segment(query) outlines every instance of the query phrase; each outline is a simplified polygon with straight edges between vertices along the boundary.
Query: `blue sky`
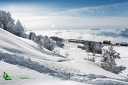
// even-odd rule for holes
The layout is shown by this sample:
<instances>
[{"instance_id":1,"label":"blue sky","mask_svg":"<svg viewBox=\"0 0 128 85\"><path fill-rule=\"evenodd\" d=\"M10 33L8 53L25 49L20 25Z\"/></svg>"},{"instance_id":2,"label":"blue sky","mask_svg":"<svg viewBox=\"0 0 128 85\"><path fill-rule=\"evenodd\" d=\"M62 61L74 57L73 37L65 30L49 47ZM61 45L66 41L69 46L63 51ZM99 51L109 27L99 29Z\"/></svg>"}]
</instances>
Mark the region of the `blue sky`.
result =
<instances>
[{"instance_id":1,"label":"blue sky","mask_svg":"<svg viewBox=\"0 0 128 85\"><path fill-rule=\"evenodd\" d=\"M55 8L59 8L63 9L66 8L64 9L69 8L71 9L72 8L87 7L95 6L104 5L112 4L121 3L128 2L128 0L0 0L0 3L6 4L9 3L15 4L14 3L20 4L18 3L23 4L28 4L43 5L47 5Z\"/></svg>"},{"instance_id":2,"label":"blue sky","mask_svg":"<svg viewBox=\"0 0 128 85\"><path fill-rule=\"evenodd\" d=\"M19 0L0 0L0 10L3 10L11 12L13 18L16 19L20 19L21 22L25 25L27 29L69 29L77 29L96 28L124 28L128 27L128 23L127 25L128 19L128 0Z\"/></svg>"},{"instance_id":3,"label":"blue sky","mask_svg":"<svg viewBox=\"0 0 128 85\"><path fill-rule=\"evenodd\" d=\"M5 3L22 3L26 4L24 3L38 4L45 4L61 7L70 7L68 8L77 7L81 7L94 6L103 5L119 3L128 2L128 0L0 0L0 2Z\"/></svg>"}]
</instances>

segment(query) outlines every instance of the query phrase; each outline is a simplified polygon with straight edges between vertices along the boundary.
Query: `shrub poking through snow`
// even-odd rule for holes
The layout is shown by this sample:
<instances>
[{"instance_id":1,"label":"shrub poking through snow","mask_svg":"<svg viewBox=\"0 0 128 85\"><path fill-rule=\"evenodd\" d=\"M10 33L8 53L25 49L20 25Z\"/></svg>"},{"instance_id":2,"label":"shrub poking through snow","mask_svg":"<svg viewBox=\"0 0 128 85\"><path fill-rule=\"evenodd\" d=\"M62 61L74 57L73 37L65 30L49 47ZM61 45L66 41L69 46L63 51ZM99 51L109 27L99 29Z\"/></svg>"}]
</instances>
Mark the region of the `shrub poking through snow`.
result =
<instances>
[{"instance_id":1,"label":"shrub poking through snow","mask_svg":"<svg viewBox=\"0 0 128 85\"><path fill-rule=\"evenodd\" d=\"M89 58L84 58L84 60L86 60L90 61L95 62L95 58L93 57L91 58L87 57Z\"/></svg>"},{"instance_id":2,"label":"shrub poking through snow","mask_svg":"<svg viewBox=\"0 0 128 85\"><path fill-rule=\"evenodd\" d=\"M100 64L102 68L108 71L118 74L122 71L126 69L126 67L122 66L117 66L116 62L115 61L116 58L120 58L119 54L120 56L120 54L114 51L116 50L113 50L113 46L111 46L107 49L103 49L102 55L101 58L102 56L101 60L101 64Z\"/></svg>"}]
</instances>

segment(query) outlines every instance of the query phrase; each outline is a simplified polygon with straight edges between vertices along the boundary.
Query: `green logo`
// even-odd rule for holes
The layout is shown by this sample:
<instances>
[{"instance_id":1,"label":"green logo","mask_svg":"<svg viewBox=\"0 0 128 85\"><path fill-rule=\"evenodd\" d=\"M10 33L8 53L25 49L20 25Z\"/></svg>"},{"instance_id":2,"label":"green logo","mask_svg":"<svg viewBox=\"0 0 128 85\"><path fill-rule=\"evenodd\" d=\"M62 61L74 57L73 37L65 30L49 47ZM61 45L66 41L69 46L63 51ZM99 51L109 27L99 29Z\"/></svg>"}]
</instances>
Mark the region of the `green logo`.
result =
<instances>
[{"instance_id":1,"label":"green logo","mask_svg":"<svg viewBox=\"0 0 128 85\"><path fill-rule=\"evenodd\" d=\"M9 75L5 72L4 71L3 78L6 80L12 80L10 76L7 76Z\"/></svg>"},{"instance_id":2,"label":"green logo","mask_svg":"<svg viewBox=\"0 0 128 85\"><path fill-rule=\"evenodd\" d=\"M27 77L20 77L20 79L25 80L26 79L30 79Z\"/></svg>"}]
</instances>

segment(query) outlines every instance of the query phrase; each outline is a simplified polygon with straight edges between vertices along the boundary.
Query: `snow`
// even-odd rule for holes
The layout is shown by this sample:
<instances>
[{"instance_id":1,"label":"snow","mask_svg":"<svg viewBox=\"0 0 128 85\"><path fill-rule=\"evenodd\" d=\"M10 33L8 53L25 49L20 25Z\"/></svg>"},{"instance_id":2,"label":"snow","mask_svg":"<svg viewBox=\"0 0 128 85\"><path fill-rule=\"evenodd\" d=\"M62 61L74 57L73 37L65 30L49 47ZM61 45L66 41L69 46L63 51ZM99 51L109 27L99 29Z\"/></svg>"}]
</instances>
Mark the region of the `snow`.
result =
<instances>
[{"instance_id":1,"label":"snow","mask_svg":"<svg viewBox=\"0 0 128 85\"><path fill-rule=\"evenodd\" d=\"M116 84L121 85L128 85L128 81L127 83L128 78L127 76L128 72L128 68L126 70L119 74L115 74L107 71L103 69L99 66L100 60L99 54L96 54L96 56L92 56L92 53L88 53L84 50L82 50L76 47L80 44L68 43L70 42L64 42L65 46L62 48L56 47L54 51L53 52L49 51L30 40L18 37L12 34L1 29L0 30L0 85L61 85L108 85L112 85ZM128 48L124 47L115 47L116 50L120 53L122 58L115 61L121 65L128 67L127 62L128 62L127 52ZM11 81L5 81L2 76L3 76L3 72L7 72L8 74L12 79ZM97 62L93 62L83 59L90 57L94 57L96 61ZM22 80L19 78L23 76L26 76L30 78L26 80ZM55 50L55 52L59 54L54 53Z\"/></svg>"},{"instance_id":2,"label":"snow","mask_svg":"<svg viewBox=\"0 0 128 85\"><path fill-rule=\"evenodd\" d=\"M120 53L121 59L117 59L116 61L118 65L122 65L126 67L127 67L126 70L125 70L119 75L122 75L128 77L128 52L127 53L128 47L115 47L115 50Z\"/></svg>"},{"instance_id":3,"label":"snow","mask_svg":"<svg viewBox=\"0 0 128 85\"><path fill-rule=\"evenodd\" d=\"M93 57L91 54L92 53L88 53L84 50L79 49L77 48L77 44L75 44L69 43L71 44L67 44L63 50L64 51L63 53L69 52L68 53L69 55L67 59L70 61L66 62L62 62L61 64L65 63L63 64L71 67L69 68L73 68L79 70L80 68L80 71L86 74L90 74L92 73L98 75L106 76L112 78L120 79L124 79L124 78L116 74L114 74L103 69L99 66L99 63L96 63L100 61L97 59L98 58L100 57L97 57L96 59L96 62L91 62L86 60L84 60L84 58ZM59 51L60 55L62 53L62 48L60 48L61 50ZM57 47L56 49L58 49Z\"/></svg>"},{"instance_id":4,"label":"snow","mask_svg":"<svg viewBox=\"0 0 128 85\"><path fill-rule=\"evenodd\" d=\"M59 84L64 85L85 85L85 84L81 83L73 81L64 81L57 78L55 78L46 74L36 72L36 71L25 68L19 66L6 63L2 61L0 61L0 65L4 65L2 66L0 66L0 85L40 85L44 84L45 85L61 85ZM12 79L11 81L7 81L3 79L3 72L7 72L8 74ZM20 77L27 77L29 78L25 80L21 80ZM86 84L86 85L88 85L90 84Z\"/></svg>"},{"instance_id":5,"label":"snow","mask_svg":"<svg viewBox=\"0 0 128 85\"><path fill-rule=\"evenodd\" d=\"M51 55L51 53L47 51L44 51L43 48L42 48L37 44L33 42L33 41L18 37L12 34L1 29L0 30L0 37L1 35L0 40L0 44L1 42L0 46L2 51L8 51L12 53L16 53L21 54L28 55L35 58L36 55L36 58L41 59L53 60L58 61L58 60L63 58L59 57L59 58L53 55Z\"/></svg>"}]
</instances>

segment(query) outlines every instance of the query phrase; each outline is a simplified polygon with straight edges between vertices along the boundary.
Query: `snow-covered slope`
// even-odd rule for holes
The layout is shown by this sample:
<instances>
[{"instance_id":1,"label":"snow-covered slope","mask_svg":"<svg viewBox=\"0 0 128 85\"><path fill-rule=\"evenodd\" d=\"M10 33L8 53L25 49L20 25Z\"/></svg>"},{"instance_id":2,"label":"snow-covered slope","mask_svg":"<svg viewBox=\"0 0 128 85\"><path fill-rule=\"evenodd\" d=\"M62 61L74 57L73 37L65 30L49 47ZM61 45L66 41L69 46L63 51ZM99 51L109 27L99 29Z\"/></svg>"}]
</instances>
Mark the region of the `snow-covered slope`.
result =
<instances>
[{"instance_id":1,"label":"snow-covered slope","mask_svg":"<svg viewBox=\"0 0 128 85\"><path fill-rule=\"evenodd\" d=\"M96 62L92 62L87 60L84 60L84 58L93 57L91 53L88 53L83 50L77 48L77 44L76 44L65 42L65 47L63 48L56 47L54 51L59 53L61 55L58 55L48 51L42 47L32 41L18 37L12 34L1 29L0 30L0 85L49 85L55 85L59 84L66 85L84 85L88 84L97 85L103 85L103 84L107 85L111 84L111 85L115 84L122 85L128 85L127 78L127 69L121 74L115 74L107 71L103 69L99 66L100 55L96 55L95 60L96 58ZM2 78L3 74L3 72L7 72L12 79L11 81L6 81ZM116 62L124 62L123 65L128 67L126 64L127 60L120 60ZM30 78L26 80L22 80L19 78L23 76L26 76ZM128 48L121 48L123 50L128 50ZM123 57L127 58L127 54ZM118 51L121 53L121 51L119 50ZM120 49L120 48L116 48L119 49ZM59 56L62 55L64 56Z\"/></svg>"},{"instance_id":2,"label":"snow-covered slope","mask_svg":"<svg viewBox=\"0 0 128 85\"><path fill-rule=\"evenodd\" d=\"M2 61L0 61L0 85L61 85L59 84L64 85L86 85L78 82L72 81L64 81L60 79L50 76L47 74L39 73L33 70L28 69L26 68L22 68L24 67L9 64ZM11 81L5 81L3 78L3 72L7 72L8 74L12 79ZM24 77L26 77L29 79L20 79ZM87 85L89 85L88 83Z\"/></svg>"},{"instance_id":3,"label":"snow-covered slope","mask_svg":"<svg viewBox=\"0 0 128 85\"><path fill-rule=\"evenodd\" d=\"M56 48L55 50L58 50L59 53L64 55L68 54L68 57L65 59L69 60L68 62L64 62L64 64L71 67L71 68L80 69L80 71L85 73L86 74L91 74L91 73L99 75L106 76L111 78L120 79L125 79L123 78L127 77L128 72L126 72L128 69L128 68L124 71L126 73L124 74L122 73L119 75L109 72L103 69L99 66L100 60L101 59L99 54L96 54L96 56L93 56L92 53L88 53L84 50L79 49L77 48L78 44L72 43L65 43L65 47L64 49L60 48ZM128 56L127 56L128 54L126 50L128 50L128 48L126 47L115 47L115 50L120 53L121 57L121 59L117 59L117 64L120 65L121 65L128 67L128 66L127 66ZM94 62L83 60L86 58L88 58L89 56L89 58L94 57L96 61ZM125 77L121 77L121 75L123 76ZM125 57L125 61L124 59Z\"/></svg>"},{"instance_id":4,"label":"snow-covered slope","mask_svg":"<svg viewBox=\"0 0 128 85\"><path fill-rule=\"evenodd\" d=\"M47 52L45 48L41 47L37 44L30 40L18 37L2 29L0 29L0 51L5 51L11 53L19 54L28 55L35 58L42 59L48 59L58 61L56 60L62 59L60 56L59 58L55 56L50 52L48 50Z\"/></svg>"}]
</instances>

